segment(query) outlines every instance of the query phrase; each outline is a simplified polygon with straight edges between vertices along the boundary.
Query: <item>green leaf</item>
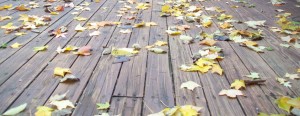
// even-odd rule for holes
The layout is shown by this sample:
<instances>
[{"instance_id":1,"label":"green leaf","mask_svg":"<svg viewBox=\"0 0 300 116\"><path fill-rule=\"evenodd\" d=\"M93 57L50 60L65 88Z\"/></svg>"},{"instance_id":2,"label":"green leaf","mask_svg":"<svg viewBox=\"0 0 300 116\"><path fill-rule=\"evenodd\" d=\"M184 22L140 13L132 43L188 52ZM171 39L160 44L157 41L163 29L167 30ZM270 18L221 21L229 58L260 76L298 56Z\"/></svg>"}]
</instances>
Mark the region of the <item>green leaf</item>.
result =
<instances>
[{"instance_id":1,"label":"green leaf","mask_svg":"<svg viewBox=\"0 0 300 116\"><path fill-rule=\"evenodd\" d=\"M7 45L7 43L2 43L0 46L0 48L7 48L8 43Z\"/></svg>"},{"instance_id":2,"label":"green leaf","mask_svg":"<svg viewBox=\"0 0 300 116\"><path fill-rule=\"evenodd\" d=\"M10 115L8 116L12 115L15 115L23 111L23 109L24 111L27 105L27 103L25 103L23 104L18 106L10 109L6 111L3 115Z\"/></svg>"},{"instance_id":3,"label":"green leaf","mask_svg":"<svg viewBox=\"0 0 300 116\"><path fill-rule=\"evenodd\" d=\"M279 98L274 102L278 105L278 107L288 112L290 112L290 110L292 106L293 105L291 105L287 103L290 99L291 101L291 98L286 96Z\"/></svg>"},{"instance_id":4,"label":"green leaf","mask_svg":"<svg viewBox=\"0 0 300 116\"><path fill-rule=\"evenodd\" d=\"M42 46L38 47L34 47L34 51L37 52L38 51L42 51L47 50L48 46Z\"/></svg>"},{"instance_id":5,"label":"green leaf","mask_svg":"<svg viewBox=\"0 0 300 116\"><path fill-rule=\"evenodd\" d=\"M107 109L111 106L110 105L107 101L105 104L97 103L98 108L96 109L105 110L103 109Z\"/></svg>"}]
</instances>

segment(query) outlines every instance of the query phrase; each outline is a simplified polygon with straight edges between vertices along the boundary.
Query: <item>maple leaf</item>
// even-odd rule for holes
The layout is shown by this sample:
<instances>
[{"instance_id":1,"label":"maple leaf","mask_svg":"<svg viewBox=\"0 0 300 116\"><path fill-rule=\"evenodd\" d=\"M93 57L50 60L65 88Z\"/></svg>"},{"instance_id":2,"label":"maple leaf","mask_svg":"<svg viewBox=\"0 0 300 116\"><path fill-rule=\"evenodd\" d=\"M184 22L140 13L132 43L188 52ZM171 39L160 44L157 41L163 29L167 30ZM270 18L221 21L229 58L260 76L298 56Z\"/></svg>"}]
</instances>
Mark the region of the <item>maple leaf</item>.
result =
<instances>
[{"instance_id":1,"label":"maple leaf","mask_svg":"<svg viewBox=\"0 0 300 116\"><path fill-rule=\"evenodd\" d=\"M163 5L161 8L161 12L164 13L169 13L170 12L170 8L172 8L168 5Z\"/></svg>"},{"instance_id":2,"label":"maple leaf","mask_svg":"<svg viewBox=\"0 0 300 116\"><path fill-rule=\"evenodd\" d=\"M14 8L17 10L20 11L29 11L30 9L31 8L27 8L24 4L22 4Z\"/></svg>"},{"instance_id":3,"label":"maple leaf","mask_svg":"<svg viewBox=\"0 0 300 116\"><path fill-rule=\"evenodd\" d=\"M71 73L71 70L69 68L65 68L57 67L54 69L54 75L56 75L64 77L66 73Z\"/></svg>"},{"instance_id":4,"label":"maple leaf","mask_svg":"<svg viewBox=\"0 0 300 116\"><path fill-rule=\"evenodd\" d=\"M48 46L42 46L38 47L34 47L34 50L35 52L47 50Z\"/></svg>"},{"instance_id":5,"label":"maple leaf","mask_svg":"<svg viewBox=\"0 0 300 116\"><path fill-rule=\"evenodd\" d=\"M244 80L236 80L231 84L230 88L236 88L234 89L239 90L241 88L246 88L246 86Z\"/></svg>"},{"instance_id":6,"label":"maple leaf","mask_svg":"<svg viewBox=\"0 0 300 116\"><path fill-rule=\"evenodd\" d=\"M293 98L287 101L287 103L291 105L295 108L300 108L300 97L296 97L298 98Z\"/></svg>"},{"instance_id":7,"label":"maple leaf","mask_svg":"<svg viewBox=\"0 0 300 116\"><path fill-rule=\"evenodd\" d=\"M218 65L217 64L213 64L212 67L212 71L211 69L212 73L216 73L220 75L224 74L223 73L223 69Z\"/></svg>"},{"instance_id":8,"label":"maple leaf","mask_svg":"<svg viewBox=\"0 0 300 116\"><path fill-rule=\"evenodd\" d=\"M58 110L61 110L68 107L72 108L76 108L75 107L71 101L67 100L62 100L60 101L54 101L49 104L51 104L56 106Z\"/></svg>"},{"instance_id":9,"label":"maple leaf","mask_svg":"<svg viewBox=\"0 0 300 116\"><path fill-rule=\"evenodd\" d=\"M278 107L288 112L290 112L290 110L292 106L292 105L287 103L290 99L291 101L291 98L286 96L282 96L284 97L281 97L277 99L276 99L275 103L279 106Z\"/></svg>"},{"instance_id":10,"label":"maple leaf","mask_svg":"<svg viewBox=\"0 0 300 116\"><path fill-rule=\"evenodd\" d=\"M99 103L95 104L98 106L97 109L104 110L109 108L110 106L110 105L107 101L105 104Z\"/></svg>"},{"instance_id":11,"label":"maple leaf","mask_svg":"<svg viewBox=\"0 0 300 116\"><path fill-rule=\"evenodd\" d=\"M218 17L217 18L217 19L222 21L226 19L230 19L234 16L230 15L227 15L223 13Z\"/></svg>"},{"instance_id":12,"label":"maple leaf","mask_svg":"<svg viewBox=\"0 0 300 116\"><path fill-rule=\"evenodd\" d=\"M212 46L217 42L215 40L211 39L204 39L206 40L202 40L200 43L200 45L205 45Z\"/></svg>"},{"instance_id":13,"label":"maple leaf","mask_svg":"<svg viewBox=\"0 0 300 116\"><path fill-rule=\"evenodd\" d=\"M73 54L75 54L87 56L91 55L91 49L92 51L91 46L84 46L80 48L79 48L77 52L73 52Z\"/></svg>"},{"instance_id":14,"label":"maple leaf","mask_svg":"<svg viewBox=\"0 0 300 116\"><path fill-rule=\"evenodd\" d=\"M166 108L161 111L157 113L150 114L147 116L197 116L201 114L199 113L202 108L203 107L199 107L190 105L185 105L183 106L176 106L172 108Z\"/></svg>"},{"instance_id":15,"label":"maple leaf","mask_svg":"<svg viewBox=\"0 0 300 116\"><path fill-rule=\"evenodd\" d=\"M22 46L22 44L16 43L15 43L10 46L13 48L18 48Z\"/></svg>"},{"instance_id":16,"label":"maple leaf","mask_svg":"<svg viewBox=\"0 0 300 116\"><path fill-rule=\"evenodd\" d=\"M200 87L200 85L192 81L188 81L183 83L182 83L180 87L181 88L186 88L193 91L195 89L193 88Z\"/></svg>"},{"instance_id":17,"label":"maple leaf","mask_svg":"<svg viewBox=\"0 0 300 116\"><path fill-rule=\"evenodd\" d=\"M34 113L35 115L36 116L51 116L53 109L46 106L38 106L36 109L38 110Z\"/></svg>"},{"instance_id":18,"label":"maple leaf","mask_svg":"<svg viewBox=\"0 0 300 116\"><path fill-rule=\"evenodd\" d=\"M56 6L55 9L57 11L61 11L59 12L64 11L64 6L60 5Z\"/></svg>"},{"instance_id":19,"label":"maple leaf","mask_svg":"<svg viewBox=\"0 0 300 116\"><path fill-rule=\"evenodd\" d=\"M230 23L226 22L222 23L221 22L220 27L223 29L227 29L232 27L232 25Z\"/></svg>"},{"instance_id":20,"label":"maple leaf","mask_svg":"<svg viewBox=\"0 0 300 116\"><path fill-rule=\"evenodd\" d=\"M261 21L248 21L243 23L248 24L246 25L252 28L257 29L257 26L264 26L264 23L267 21L265 20Z\"/></svg>"},{"instance_id":21,"label":"maple leaf","mask_svg":"<svg viewBox=\"0 0 300 116\"><path fill-rule=\"evenodd\" d=\"M86 28L81 26L79 23L75 28L75 31L82 32L86 30Z\"/></svg>"},{"instance_id":22,"label":"maple leaf","mask_svg":"<svg viewBox=\"0 0 300 116\"><path fill-rule=\"evenodd\" d=\"M220 96L225 95L231 98L236 98L236 96L243 96L244 94L243 95L242 91L234 89L227 89L229 90L224 90L220 91L219 95L222 95Z\"/></svg>"}]
</instances>

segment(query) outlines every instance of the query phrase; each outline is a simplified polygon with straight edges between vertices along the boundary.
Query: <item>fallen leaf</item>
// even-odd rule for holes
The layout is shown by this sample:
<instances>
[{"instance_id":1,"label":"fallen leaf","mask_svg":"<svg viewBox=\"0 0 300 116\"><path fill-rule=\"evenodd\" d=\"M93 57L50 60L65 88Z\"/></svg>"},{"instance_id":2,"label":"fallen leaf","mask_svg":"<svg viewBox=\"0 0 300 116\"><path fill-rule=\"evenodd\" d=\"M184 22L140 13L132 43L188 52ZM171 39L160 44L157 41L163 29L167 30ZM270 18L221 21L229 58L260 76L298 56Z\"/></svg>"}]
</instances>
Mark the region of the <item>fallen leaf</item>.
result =
<instances>
[{"instance_id":1,"label":"fallen leaf","mask_svg":"<svg viewBox=\"0 0 300 116\"><path fill-rule=\"evenodd\" d=\"M60 82L72 81L72 82L81 80L77 77L71 74L67 74L62 78L61 77Z\"/></svg>"},{"instance_id":2,"label":"fallen leaf","mask_svg":"<svg viewBox=\"0 0 300 116\"><path fill-rule=\"evenodd\" d=\"M75 31L82 32L86 30L86 28L81 26L79 23L75 28Z\"/></svg>"},{"instance_id":3,"label":"fallen leaf","mask_svg":"<svg viewBox=\"0 0 300 116\"><path fill-rule=\"evenodd\" d=\"M54 75L60 76L64 77L66 75L64 74L71 73L71 70L69 68L65 68L57 67L54 69Z\"/></svg>"},{"instance_id":4,"label":"fallen leaf","mask_svg":"<svg viewBox=\"0 0 300 116\"><path fill-rule=\"evenodd\" d=\"M182 34L181 33L181 31L176 31L170 30L166 30L166 34L167 32L168 34L174 36Z\"/></svg>"},{"instance_id":5,"label":"fallen leaf","mask_svg":"<svg viewBox=\"0 0 300 116\"><path fill-rule=\"evenodd\" d=\"M183 83L182 83L180 87L181 88L185 88L186 87L188 89L193 91L195 89L193 88L200 87L200 85L192 81L188 81Z\"/></svg>"},{"instance_id":6,"label":"fallen leaf","mask_svg":"<svg viewBox=\"0 0 300 116\"><path fill-rule=\"evenodd\" d=\"M77 52L73 52L73 54L84 55L82 56L87 56L91 55L91 49L92 51L91 46L82 46L84 47L80 47Z\"/></svg>"},{"instance_id":7,"label":"fallen leaf","mask_svg":"<svg viewBox=\"0 0 300 116\"><path fill-rule=\"evenodd\" d=\"M285 77L289 78L293 80L296 79L300 79L300 76L299 78L298 74L291 74L287 73L286 72Z\"/></svg>"},{"instance_id":8,"label":"fallen leaf","mask_svg":"<svg viewBox=\"0 0 300 116\"><path fill-rule=\"evenodd\" d=\"M83 17L77 16L79 17L74 17L75 20L80 21L86 21L88 19Z\"/></svg>"},{"instance_id":9,"label":"fallen leaf","mask_svg":"<svg viewBox=\"0 0 300 116\"><path fill-rule=\"evenodd\" d=\"M11 108L2 114L3 115L16 115L24 110L25 110L25 109L27 105L27 103L23 103L25 104L22 104L16 107Z\"/></svg>"},{"instance_id":10,"label":"fallen leaf","mask_svg":"<svg viewBox=\"0 0 300 116\"><path fill-rule=\"evenodd\" d=\"M231 98L236 98L236 96L243 96L244 94L243 95L242 91L234 89L227 89L229 90L224 90L220 91L219 95L222 95L220 96L225 95Z\"/></svg>"},{"instance_id":11,"label":"fallen leaf","mask_svg":"<svg viewBox=\"0 0 300 116\"><path fill-rule=\"evenodd\" d=\"M112 48L111 53L112 55L116 57L121 56L132 56L136 55L139 51L134 49L135 48Z\"/></svg>"},{"instance_id":12,"label":"fallen leaf","mask_svg":"<svg viewBox=\"0 0 300 116\"><path fill-rule=\"evenodd\" d=\"M247 24L247 26L252 28L257 29L258 26L264 26L264 24L266 21L267 20L264 20L260 21L248 21L243 23Z\"/></svg>"},{"instance_id":13,"label":"fallen leaf","mask_svg":"<svg viewBox=\"0 0 300 116\"><path fill-rule=\"evenodd\" d=\"M100 31L94 31L91 33L89 33L89 36L96 36L100 35Z\"/></svg>"},{"instance_id":14,"label":"fallen leaf","mask_svg":"<svg viewBox=\"0 0 300 116\"><path fill-rule=\"evenodd\" d=\"M246 77L254 79L259 79L260 77L259 78L259 73L254 72L250 72L250 75L245 75Z\"/></svg>"},{"instance_id":15,"label":"fallen leaf","mask_svg":"<svg viewBox=\"0 0 300 116\"><path fill-rule=\"evenodd\" d=\"M105 104L99 103L97 103L97 109L104 110L109 108L110 106L110 105L107 101Z\"/></svg>"},{"instance_id":16,"label":"fallen leaf","mask_svg":"<svg viewBox=\"0 0 300 116\"><path fill-rule=\"evenodd\" d=\"M24 4L22 4L14 8L17 10L20 11L29 11L30 9L31 8L27 8Z\"/></svg>"},{"instance_id":17,"label":"fallen leaf","mask_svg":"<svg viewBox=\"0 0 300 116\"><path fill-rule=\"evenodd\" d=\"M204 39L206 40L202 40L200 43L201 45L205 45L212 46L216 43L216 41L212 39Z\"/></svg>"},{"instance_id":18,"label":"fallen leaf","mask_svg":"<svg viewBox=\"0 0 300 116\"><path fill-rule=\"evenodd\" d=\"M213 64L212 67L212 71L211 69L212 73L216 73L220 75L224 74L223 73L223 69L218 65L217 64Z\"/></svg>"},{"instance_id":19,"label":"fallen leaf","mask_svg":"<svg viewBox=\"0 0 300 116\"><path fill-rule=\"evenodd\" d=\"M53 96L52 95L49 99L49 102L58 101L63 100L66 96L69 91L65 92L67 93L61 94L57 94Z\"/></svg>"},{"instance_id":20,"label":"fallen leaf","mask_svg":"<svg viewBox=\"0 0 300 116\"><path fill-rule=\"evenodd\" d=\"M292 99L289 97L284 96L282 97L281 97L277 99L276 99L275 103L279 106L278 107L288 112L290 112L290 110L292 106L293 105L286 103L290 100Z\"/></svg>"},{"instance_id":21,"label":"fallen leaf","mask_svg":"<svg viewBox=\"0 0 300 116\"><path fill-rule=\"evenodd\" d=\"M281 37L281 40L287 42L291 43L289 42L295 42L296 40L296 38L292 38L289 36L285 36L287 37Z\"/></svg>"},{"instance_id":22,"label":"fallen leaf","mask_svg":"<svg viewBox=\"0 0 300 116\"><path fill-rule=\"evenodd\" d=\"M64 116L68 115L72 113L71 109L64 109L60 110L56 110L52 112L52 116Z\"/></svg>"},{"instance_id":23,"label":"fallen leaf","mask_svg":"<svg viewBox=\"0 0 300 116\"><path fill-rule=\"evenodd\" d=\"M149 48L148 50L155 53L160 54L168 53L166 51L160 48Z\"/></svg>"},{"instance_id":24,"label":"fallen leaf","mask_svg":"<svg viewBox=\"0 0 300 116\"><path fill-rule=\"evenodd\" d=\"M22 44L16 43L15 43L10 46L13 48L18 48L22 46Z\"/></svg>"},{"instance_id":25,"label":"fallen leaf","mask_svg":"<svg viewBox=\"0 0 300 116\"><path fill-rule=\"evenodd\" d=\"M289 44L280 44L280 46L287 48L291 47L290 46Z\"/></svg>"},{"instance_id":26,"label":"fallen leaf","mask_svg":"<svg viewBox=\"0 0 300 116\"><path fill-rule=\"evenodd\" d=\"M51 116L52 115L52 111L55 110L46 106L38 106L37 109L36 113L35 111L35 116Z\"/></svg>"},{"instance_id":27,"label":"fallen leaf","mask_svg":"<svg viewBox=\"0 0 300 116\"><path fill-rule=\"evenodd\" d=\"M63 100L59 101L54 101L49 104L56 106L58 110L61 110L68 107L72 108L76 108L75 107L71 101L67 100Z\"/></svg>"},{"instance_id":28,"label":"fallen leaf","mask_svg":"<svg viewBox=\"0 0 300 116\"><path fill-rule=\"evenodd\" d=\"M157 40L154 44L154 45L159 46L164 46L169 44L166 42Z\"/></svg>"},{"instance_id":29,"label":"fallen leaf","mask_svg":"<svg viewBox=\"0 0 300 116\"><path fill-rule=\"evenodd\" d=\"M34 51L36 52L40 51L44 51L47 50L48 46L42 46L38 47L34 47Z\"/></svg>"},{"instance_id":30,"label":"fallen leaf","mask_svg":"<svg viewBox=\"0 0 300 116\"><path fill-rule=\"evenodd\" d=\"M127 34L133 32L129 29L124 29L126 30L122 29L121 28L120 33Z\"/></svg>"},{"instance_id":31,"label":"fallen leaf","mask_svg":"<svg viewBox=\"0 0 300 116\"><path fill-rule=\"evenodd\" d=\"M236 80L231 84L230 88L236 88L234 89L239 90L241 88L246 88L246 86L244 80Z\"/></svg>"},{"instance_id":32,"label":"fallen leaf","mask_svg":"<svg viewBox=\"0 0 300 116\"><path fill-rule=\"evenodd\" d=\"M193 39L191 36L184 35L180 35L179 39L183 41L183 43L187 44L192 43Z\"/></svg>"}]
</instances>

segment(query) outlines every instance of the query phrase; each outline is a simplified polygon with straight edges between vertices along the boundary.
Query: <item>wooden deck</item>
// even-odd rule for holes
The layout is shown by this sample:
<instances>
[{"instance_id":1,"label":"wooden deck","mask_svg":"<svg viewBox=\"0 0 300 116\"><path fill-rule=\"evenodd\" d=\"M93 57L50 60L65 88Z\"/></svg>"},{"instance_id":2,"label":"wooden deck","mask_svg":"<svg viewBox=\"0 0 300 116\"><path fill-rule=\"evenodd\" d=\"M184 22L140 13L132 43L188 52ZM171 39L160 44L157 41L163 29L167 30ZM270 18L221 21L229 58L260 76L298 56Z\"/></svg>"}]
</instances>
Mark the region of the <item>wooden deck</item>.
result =
<instances>
[{"instance_id":1,"label":"wooden deck","mask_svg":"<svg viewBox=\"0 0 300 116\"><path fill-rule=\"evenodd\" d=\"M0 113L24 103L28 103L27 108L20 114L26 116L34 115L38 106L50 106L49 97L69 91L66 98L77 106L72 110L72 115L79 116L90 116L107 112L112 115L133 116L145 115L158 112L167 107L187 104L202 107L201 115L206 116L210 115L215 116L255 116L259 112L264 112L270 114L289 114L277 106L274 101L282 95L293 97L300 96L300 80L290 80L292 87L285 87L276 81L276 77L283 77L287 73L297 73L296 69L300 68L300 50L294 47L286 48L279 45L284 42L280 39L281 34L271 31L268 27L277 26L275 15L280 14L274 10L279 8L291 13L294 20L300 21L300 8L295 7L296 0L287 0L287 4L278 7L274 6L267 0L249 0L250 3L255 4L254 8L243 7L243 3L238 3L227 0L216 0L201 2L194 0L191 4L209 7L219 7L236 20L244 21L255 20L266 20L266 27L259 27L263 32L265 37L257 42L261 45L271 47L275 50L258 53L231 41L219 41L215 44L223 49L224 60L218 62L225 72L222 76L209 72L204 74L195 72L184 72L178 68L183 64L193 64L192 55L204 46L197 43L189 44L184 44L179 40L179 36L170 36L165 33L168 27L176 25L177 20L173 17L160 17L161 5L156 4L165 0L137 0L137 2L149 2L151 6L148 10L139 10L134 20L129 20L121 16L117 16L117 11L124 5L116 0L100 0L99 4L88 0L72 0L76 6L86 1L91 2L89 6L92 10L81 12L77 15L72 15L76 8L67 8L58 15L52 16L52 20L49 25L39 28L40 33L35 33L31 31L25 31L29 34L22 36L16 36L12 34L4 34L4 29L0 31L0 43L7 43L11 45L17 42L22 44L21 48L15 49L8 47L0 50ZM104 21L125 22L133 24L141 21L150 22L157 22L157 26L133 28L131 34L122 34L118 26L109 26L100 28L101 35L90 37L88 31L78 32L74 30L77 24L85 25L93 21ZM225 96L219 96L219 92L223 89L229 89L232 82L236 79L248 79L244 76L251 72L256 72L260 74L261 78L266 80L264 85L247 86L245 90L242 90L246 97L242 96L233 99ZM113 55L102 55L103 49L111 47L131 47L135 42L143 46L137 56L131 57L130 61L122 63L114 63ZM17 20L20 14L41 15L45 14L43 6L45 0L38 0L41 7L28 11L20 12L13 10L6 10L0 11L1 16L8 15L14 19L1 21L0 26L6 25L9 21L15 24L23 23ZM90 45L93 50L91 56L80 56L69 53L58 54L56 50L58 46L64 47L68 45L81 46ZM53 73L54 67L70 68L73 74L81 80L73 83L62 83ZM197 23L183 23L191 26L191 29L184 32L185 35L195 36L202 32L212 33L219 29L216 18L213 18L213 24L210 28L196 27ZM167 50L167 54L156 54L148 51L143 47L154 44L157 40L167 41L169 45L161 47ZM48 35L49 31L61 26L69 27L66 38L55 38ZM194 81L202 86L193 90L181 89L180 85L187 81ZM111 106L106 112L98 110L96 104L109 102ZM28 1L1 0L0 5L28 3ZM47 51L34 52L33 47L49 45ZM247 29L246 24L233 23L235 29ZM79 16L89 19L85 21L77 21L72 18ZM203 14L215 16L216 12L203 10ZM63 3L54 1L53 5ZM239 8L232 8L235 4Z\"/></svg>"}]
</instances>

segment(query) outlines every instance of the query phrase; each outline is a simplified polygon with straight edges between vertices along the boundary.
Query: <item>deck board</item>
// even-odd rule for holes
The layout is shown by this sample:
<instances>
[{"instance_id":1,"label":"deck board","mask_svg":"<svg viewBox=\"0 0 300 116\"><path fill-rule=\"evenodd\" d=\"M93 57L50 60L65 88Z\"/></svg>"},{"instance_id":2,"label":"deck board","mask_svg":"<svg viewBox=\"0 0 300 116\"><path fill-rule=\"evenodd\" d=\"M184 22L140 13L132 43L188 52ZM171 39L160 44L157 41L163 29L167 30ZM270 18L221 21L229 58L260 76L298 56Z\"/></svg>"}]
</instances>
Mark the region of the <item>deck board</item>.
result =
<instances>
[{"instance_id":1,"label":"deck board","mask_svg":"<svg viewBox=\"0 0 300 116\"><path fill-rule=\"evenodd\" d=\"M214 11L203 10L206 7L219 7L236 20L244 21L257 20L266 20L266 26L258 28L263 30L264 38L257 42L261 45L273 48L275 50L258 53L231 41L219 41L215 44L223 49L224 59L217 62L224 70L223 75L219 75L215 73L185 72L179 69L180 65L193 63L192 56L205 46L199 44L199 39L191 44L185 44L176 36L167 35L165 31L169 28L181 24L190 25L191 29L183 31L182 35L188 35L194 37L198 36L200 32L213 33L217 30L227 32L220 28L217 19L213 18L213 23L211 27L197 27L198 23L180 22L172 16L167 17L161 17L161 3L167 0L135 0L139 3L149 2L151 8L144 10L137 10L136 14L127 14L123 16L117 16L117 12L126 5L132 6L131 10L135 10L135 4L131 4L117 0L102 0L98 3L88 0L72 0L76 6L90 1L90 11L84 11L74 16L75 8L66 8L57 15L53 16L48 26L44 26L38 29L41 33L35 33L26 29L27 35L17 36L12 33L6 35L4 29L0 29L0 44L8 43L8 47L0 50L0 114L23 103L28 103L27 108L19 115L34 115L37 106L52 106L48 100L52 96L68 92L66 98L75 104L75 107L70 115L77 116L93 116L106 112L111 115L134 116L145 116L149 114L156 113L166 108L184 105L192 105L202 107L201 116L217 116L226 114L232 116L256 116L258 112L287 114L289 113L279 108L274 101L282 96L296 97L300 95L300 80L290 80L292 87L285 87L276 81L276 77L283 77L287 73L296 73L300 66L300 49L293 47L285 48L278 45L284 43L280 38L283 34L272 32L268 27L277 27L276 9L283 9L292 14L292 18L296 21L300 21L300 9L294 6L299 3L293 0L287 0L287 4L275 7L267 0L247 0L256 6L250 9L243 3L237 3L230 0L207 0L203 2L192 0L189 4L203 6L201 14L211 16L221 14ZM262 85L247 86L242 92L246 95L231 99L225 96L218 96L221 90L230 88L230 84L237 79L250 79L246 77L251 72L257 72L266 82ZM112 55L102 55L103 51L109 48L130 48L134 44L139 44L142 48L136 56L130 57L130 61L121 63L114 63L115 59ZM23 24L18 19L20 14L36 15L41 16L46 14L43 6L46 2L42 0L35 0L41 7L28 11L4 10L0 11L1 16L12 16L14 19L0 21L0 27L11 22L17 25ZM90 22L98 22L105 21L122 22L123 24L101 27L97 30L102 33L98 36L89 37L90 29L80 33L74 30L77 24L85 26ZM65 47L69 45L80 46L92 46L91 56L81 56L70 53L63 53L59 54L55 51L58 46ZM80 78L78 82L60 83L58 77L53 75L54 67L70 68L73 75ZM139 28L131 28L132 32L127 34L120 33L120 26L126 23L133 25L141 22L156 22L157 26L147 26ZM168 52L164 54L158 54L148 51L144 46L153 45L157 40L168 42L167 46L158 46ZM49 31L60 27L65 25L68 29L67 38L55 38L48 35ZM191 90L180 88L181 84L188 81L194 81L201 86ZM10 4L16 5L29 3L28 0L4 0L0 2L0 6ZM232 23L235 29L256 31L243 24ZM98 110L96 104L110 102L110 108L105 110ZM33 47L49 45L47 51L34 52ZM20 48L12 50L9 46L17 42L23 44ZM76 16L87 17L87 21L75 21ZM64 5L63 1L51 3L54 5ZM127 19L134 15L136 19ZM235 9L231 6L240 6Z\"/></svg>"}]
</instances>

